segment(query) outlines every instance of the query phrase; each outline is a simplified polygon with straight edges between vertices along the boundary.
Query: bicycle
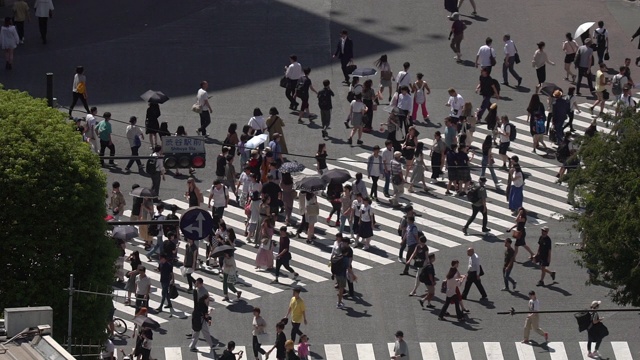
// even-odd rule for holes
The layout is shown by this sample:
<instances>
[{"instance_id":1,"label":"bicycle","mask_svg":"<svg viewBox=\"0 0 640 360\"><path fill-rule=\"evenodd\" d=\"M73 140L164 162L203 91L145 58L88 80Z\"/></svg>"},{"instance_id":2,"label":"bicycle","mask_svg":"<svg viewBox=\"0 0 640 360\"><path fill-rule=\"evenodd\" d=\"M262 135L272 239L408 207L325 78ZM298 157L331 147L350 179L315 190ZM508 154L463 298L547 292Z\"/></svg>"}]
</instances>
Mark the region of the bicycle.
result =
<instances>
[{"instance_id":1,"label":"bicycle","mask_svg":"<svg viewBox=\"0 0 640 360\"><path fill-rule=\"evenodd\" d=\"M114 327L114 331L119 335L124 335L127 331L127 326L126 322L122 319L114 316L113 321Z\"/></svg>"}]
</instances>

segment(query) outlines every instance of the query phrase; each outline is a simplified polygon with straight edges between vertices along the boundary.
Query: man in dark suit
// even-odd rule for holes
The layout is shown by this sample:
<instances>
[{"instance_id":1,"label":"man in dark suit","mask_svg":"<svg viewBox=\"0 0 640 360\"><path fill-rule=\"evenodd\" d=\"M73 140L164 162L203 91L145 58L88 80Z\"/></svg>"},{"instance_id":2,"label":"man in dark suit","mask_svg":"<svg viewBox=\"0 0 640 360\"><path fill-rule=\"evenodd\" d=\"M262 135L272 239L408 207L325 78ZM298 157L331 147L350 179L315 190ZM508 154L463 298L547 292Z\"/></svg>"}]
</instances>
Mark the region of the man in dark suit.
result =
<instances>
[{"instance_id":1,"label":"man in dark suit","mask_svg":"<svg viewBox=\"0 0 640 360\"><path fill-rule=\"evenodd\" d=\"M353 44L352 40L348 36L348 31L343 29L340 34L340 41L338 42L336 50L333 56L334 58L337 57L341 60L341 67L345 78L344 83L349 84L349 74L347 70L347 66L353 61Z\"/></svg>"}]
</instances>

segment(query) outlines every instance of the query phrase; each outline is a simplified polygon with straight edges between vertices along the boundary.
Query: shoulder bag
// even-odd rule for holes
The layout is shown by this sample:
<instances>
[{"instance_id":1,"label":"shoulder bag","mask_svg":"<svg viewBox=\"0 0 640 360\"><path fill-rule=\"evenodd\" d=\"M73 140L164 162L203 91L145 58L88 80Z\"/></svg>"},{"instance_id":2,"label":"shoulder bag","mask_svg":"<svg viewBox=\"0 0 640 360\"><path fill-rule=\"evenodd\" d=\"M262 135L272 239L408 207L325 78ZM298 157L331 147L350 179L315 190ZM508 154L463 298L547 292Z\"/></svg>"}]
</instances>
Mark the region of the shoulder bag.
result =
<instances>
[{"instance_id":1,"label":"shoulder bag","mask_svg":"<svg viewBox=\"0 0 640 360\"><path fill-rule=\"evenodd\" d=\"M519 64L521 61L517 48L514 42L514 48L516 52L514 56L514 60L515 64Z\"/></svg>"}]
</instances>

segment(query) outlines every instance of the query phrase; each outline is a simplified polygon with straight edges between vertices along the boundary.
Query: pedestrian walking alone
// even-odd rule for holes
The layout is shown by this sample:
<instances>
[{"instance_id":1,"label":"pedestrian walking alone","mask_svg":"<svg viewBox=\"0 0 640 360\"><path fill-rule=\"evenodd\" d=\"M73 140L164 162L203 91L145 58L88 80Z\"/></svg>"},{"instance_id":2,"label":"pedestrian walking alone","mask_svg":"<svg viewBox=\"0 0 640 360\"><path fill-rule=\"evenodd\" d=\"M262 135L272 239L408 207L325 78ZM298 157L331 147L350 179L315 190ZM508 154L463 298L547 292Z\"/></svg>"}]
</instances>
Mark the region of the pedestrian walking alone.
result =
<instances>
[{"instance_id":1,"label":"pedestrian walking alone","mask_svg":"<svg viewBox=\"0 0 640 360\"><path fill-rule=\"evenodd\" d=\"M337 45L335 53L333 55L334 58L338 57L341 63L341 67L345 80L342 82L348 85L350 83L349 78L350 74L348 70L348 66L353 62L353 41L349 38L347 29L343 29L340 33L340 40Z\"/></svg>"},{"instance_id":2,"label":"pedestrian walking alone","mask_svg":"<svg viewBox=\"0 0 640 360\"><path fill-rule=\"evenodd\" d=\"M75 72L73 81L72 96L72 102L69 108L69 117L71 120L73 110L78 100L81 101L86 111L86 113L90 113L90 110L88 106L87 99L88 97L86 83L86 77L84 74L84 66L77 66Z\"/></svg>"},{"instance_id":3,"label":"pedestrian walking alone","mask_svg":"<svg viewBox=\"0 0 640 360\"><path fill-rule=\"evenodd\" d=\"M278 279L280 274L280 269L283 265L290 273L292 273L295 280L298 276L298 273L293 270L293 268L288 264L292 257L290 251L290 240L288 235L286 226L282 226L279 230L280 234L280 238L279 242L278 251L276 258L276 262L275 277L274 283L278 283ZM304 194L300 194L299 196L304 197Z\"/></svg>"},{"instance_id":4,"label":"pedestrian walking alone","mask_svg":"<svg viewBox=\"0 0 640 360\"><path fill-rule=\"evenodd\" d=\"M291 340L295 342L296 336L299 335L303 335L303 333L300 329L301 324L304 322L305 325L307 325L306 308L304 301L300 296L301 288L297 287L293 289L293 295L290 301L287 312L284 318L291 316L291 323L292 327L291 334Z\"/></svg>"},{"instance_id":5,"label":"pedestrian walking alone","mask_svg":"<svg viewBox=\"0 0 640 360\"><path fill-rule=\"evenodd\" d=\"M474 283L479 291L481 295L480 301L487 300L487 295L480 278L485 274L480 263L480 259L471 246L467 251L467 255L469 256L468 266L468 270L464 289L462 293L462 299L466 300L469 291Z\"/></svg>"},{"instance_id":6,"label":"pedestrian walking alone","mask_svg":"<svg viewBox=\"0 0 640 360\"><path fill-rule=\"evenodd\" d=\"M131 150L131 156L139 156L139 149L142 144L142 140L144 140L144 135L141 130L137 125L137 119L135 116L131 116L129 121L130 125L127 126L126 131L126 136L130 146ZM125 172L129 172L131 167L135 162L138 166L138 170L140 173L144 172L141 160L139 159L130 159L125 168Z\"/></svg>"},{"instance_id":7,"label":"pedestrian walking alone","mask_svg":"<svg viewBox=\"0 0 640 360\"><path fill-rule=\"evenodd\" d=\"M212 108L209 102L209 97L207 92L208 86L208 82L203 80L200 84L200 88L197 92L196 101L194 107L199 115L200 119L200 127L196 131L198 135L207 136L206 128L210 125L211 121L211 116Z\"/></svg>"},{"instance_id":8,"label":"pedestrian walking alone","mask_svg":"<svg viewBox=\"0 0 640 360\"><path fill-rule=\"evenodd\" d=\"M541 228L541 235L538 241L538 250L534 258L536 262L540 265L541 274L540 279L537 284L537 286L544 286L544 280L546 273L549 273L554 282L556 277L556 272L548 269L551 261L552 244L551 240L549 236L549 228L545 226Z\"/></svg>"},{"instance_id":9,"label":"pedestrian walking alone","mask_svg":"<svg viewBox=\"0 0 640 360\"><path fill-rule=\"evenodd\" d=\"M601 344L603 339L608 335L608 330L602 322L604 319L604 317L600 317L597 310L602 301L592 301L590 308L591 323L587 331L588 337L587 348L588 352L587 357L597 359L601 358L601 356L598 350L599 350ZM593 342L595 344L595 348L593 352L591 352Z\"/></svg>"},{"instance_id":10,"label":"pedestrian walking alone","mask_svg":"<svg viewBox=\"0 0 640 360\"><path fill-rule=\"evenodd\" d=\"M398 330L395 334L396 340L394 344L393 353L391 357L392 360L409 360L409 351L407 343L404 340L404 335L402 331Z\"/></svg>"},{"instance_id":11,"label":"pedestrian walking alone","mask_svg":"<svg viewBox=\"0 0 640 360\"><path fill-rule=\"evenodd\" d=\"M197 304L192 314L192 330L191 341L189 347L191 352L198 352L196 345L200 337L201 331L211 351L213 350L214 344L209 331L209 327L212 321L209 308L210 298L208 293L205 293L198 298ZM194 293L200 293L198 290Z\"/></svg>"},{"instance_id":12,"label":"pedestrian walking alone","mask_svg":"<svg viewBox=\"0 0 640 360\"><path fill-rule=\"evenodd\" d=\"M47 44L47 36L48 20L53 17L54 6L52 0L36 0L34 7L35 11L35 15L38 19L39 27L41 38L43 44Z\"/></svg>"},{"instance_id":13,"label":"pedestrian walking alone","mask_svg":"<svg viewBox=\"0 0 640 360\"><path fill-rule=\"evenodd\" d=\"M267 336L266 330L267 324L263 317L261 315L261 309L258 307L254 307L252 311L253 315L252 328L252 348L255 359L258 360L260 359L259 354L264 356L267 352L261 348L261 345L267 342L265 340Z\"/></svg>"},{"instance_id":14,"label":"pedestrian walking alone","mask_svg":"<svg viewBox=\"0 0 640 360\"><path fill-rule=\"evenodd\" d=\"M453 21L448 39L451 40L450 47L455 54L454 58L458 63L462 62L461 55L461 48L460 50L461 43L464 37L464 30L466 29L466 25L459 19L459 12L454 12L450 18Z\"/></svg>"},{"instance_id":15,"label":"pedestrian walking alone","mask_svg":"<svg viewBox=\"0 0 640 360\"><path fill-rule=\"evenodd\" d=\"M20 44L24 44L24 27L25 21L31 21L31 16L29 10L29 6L25 0L17 0L14 4L12 9L13 11L13 20L20 40Z\"/></svg>"},{"instance_id":16,"label":"pedestrian walking alone","mask_svg":"<svg viewBox=\"0 0 640 360\"><path fill-rule=\"evenodd\" d=\"M503 38L504 44L504 51L505 57L502 70L503 78L503 85L509 86L508 76L508 72L518 81L517 87L520 87L522 81L522 77L518 75L514 68L515 64L520 62L520 60L516 45L511 38L509 34L505 34Z\"/></svg>"},{"instance_id":17,"label":"pedestrian walking alone","mask_svg":"<svg viewBox=\"0 0 640 360\"><path fill-rule=\"evenodd\" d=\"M546 344L548 341L548 333L543 330L539 327L539 315L536 311L540 311L540 307L539 302L534 291L530 291L528 295L529 295L529 299L528 306L529 313L526 318L525 322L524 331L524 337L521 342L525 344L529 344L529 336L532 328L535 332L544 337Z\"/></svg>"},{"instance_id":18,"label":"pedestrian walking alone","mask_svg":"<svg viewBox=\"0 0 640 360\"><path fill-rule=\"evenodd\" d=\"M467 235L468 227L474 220L479 212L481 212L483 217L482 222L482 233L491 231L487 226L488 218L488 213L486 203L487 197L486 188L485 190L486 178L481 176L479 179L478 185L473 186L469 191L467 195L469 200L471 203L472 213L465 225L462 229L464 235Z\"/></svg>"},{"instance_id":19,"label":"pedestrian walking alone","mask_svg":"<svg viewBox=\"0 0 640 360\"><path fill-rule=\"evenodd\" d=\"M534 254L530 248L526 243L526 232L527 212L524 207L518 207L517 214L515 220L515 225L505 231L508 233L511 233L512 237L516 240L515 243L514 262L517 255L519 247L523 247L530 255L529 259L532 260L534 256Z\"/></svg>"},{"instance_id":20,"label":"pedestrian walking alone","mask_svg":"<svg viewBox=\"0 0 640 360\"><path fill-rule=\"evenodd\" d=\"M14 57L14 51L20 42L20 38L17 31L15 26L12 23L12 19L9 17L5 17L4 23L0 31L0 43L5 55L6 64L4 69L12 70L13 61Z\"/></svg>"},{"instance_id":21,"label":"pedestrian walking alone","mask_svg":"<svg viewBox=\"0 0 640 360\"><path fill-rule=\"evenodd\" d=\"M546 64L549 64L555 66L555 63L549 60L547 55L544 51L545 43L541 41L536 44L538 48L534 53L532 61L532 65L536 70L536 72L538 83L536 86L536 94L542 86L542 84L546 82Z\"/></svg>"},{"instance_id":22,"label":"pedestrian walking alone","mask_svg":"<svg viewBox=\"0 0 640 360\"><path fill-rule=\"evenodd\" d=\"M563 43L562 49L565 54L564 63L564 67L566 74L564 80L569 81L569 76L571 76L571 81L575 82L576 78L576 74L571 71L571 67L574 61L579 47L577 43L573 38L572 33L565 33L565 40Z\"/></svg>"},{"instance_id":23,"label":"pedestrian walking alone","mask_svg":"<svg viewBox=\"0 0 640 360\"><path fill-rule=\"evenodd\" d=\"M379 98L381 99L385 88L389 88L389 93L388 100L390 103L393 93L392 86L392 82L395 81L392 70L388 61L386 53L373 63L380 72L380 84L378 93L376 95L376 99Z\"/></svg>"},{"instance_id":24,"label":"pedestrian walking alone","mask_svg":"<svg viewBox=\"0 0 640 360\"><path fill-rule=\"evenodd\" d=\"M517 282L510 277L511 272L513 268L513 266L515 259L515 252L511 245L512 245L512 241L510 237L505 240L505 253L504 258L503 273L504 287L501 291L509 291L509 282L511 282L514 290L516 289Z\"/></svg>"},{"instance_id":25,"label":"pedestrian walking alone","mask_svg":"<svg viewBox=\"0 0 640 360\"><path fill-rule=\"evenodd\" d=\"M508 190L509 198L509 208L512 212L512 215L516 215L517 209L523 206L523 199L524 177L522 170L519 164L519 159L517 155L515 155L510 158L511 163L511 167L509 171L509 192Z\"/></svg>"}]
</instances>

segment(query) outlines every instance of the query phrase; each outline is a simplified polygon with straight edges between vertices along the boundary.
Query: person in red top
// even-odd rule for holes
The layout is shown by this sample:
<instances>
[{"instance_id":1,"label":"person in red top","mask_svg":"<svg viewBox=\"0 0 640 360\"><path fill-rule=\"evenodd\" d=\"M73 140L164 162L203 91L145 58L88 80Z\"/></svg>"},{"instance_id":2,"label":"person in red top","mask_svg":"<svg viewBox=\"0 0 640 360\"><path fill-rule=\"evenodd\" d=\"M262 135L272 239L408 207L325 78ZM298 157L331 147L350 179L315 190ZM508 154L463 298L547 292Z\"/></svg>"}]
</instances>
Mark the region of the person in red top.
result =
<instances>
[{"instance_id":1,"label":"person in red top","mask_svg":"<svg viewBox=\"0 0 640 360\"><path fill-rule=\"evenodd\" d=\"M464 31L466 27L463 22L459 18L459 13L455 12L451 16L450 18L453 22L449 36L449 40L451 40L450 46L453 51L456 55L455 58L458 63L462 61L461 57L460 44L463 39Z\"/></svg>"}]
</instances>

